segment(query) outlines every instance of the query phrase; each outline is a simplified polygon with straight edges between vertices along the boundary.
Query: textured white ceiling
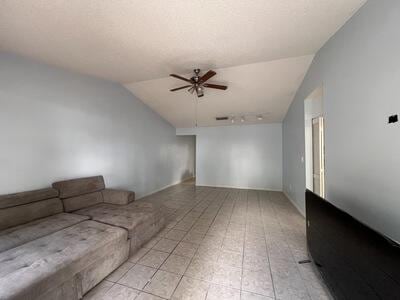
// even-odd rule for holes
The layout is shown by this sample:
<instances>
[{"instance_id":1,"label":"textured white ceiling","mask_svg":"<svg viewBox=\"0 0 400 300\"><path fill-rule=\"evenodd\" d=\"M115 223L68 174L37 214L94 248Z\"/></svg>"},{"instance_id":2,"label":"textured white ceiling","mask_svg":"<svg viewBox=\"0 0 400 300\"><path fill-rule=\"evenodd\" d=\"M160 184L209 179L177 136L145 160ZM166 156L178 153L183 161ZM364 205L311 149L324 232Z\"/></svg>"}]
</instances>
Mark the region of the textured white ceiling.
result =
<instances>
[{"instance_id":1,"label":"textured white ceiling","mask_svg":"<svg viewBox=\"0 0 400 300\"><path fill-rule=\"evenodd\" d=\"M113 1L51 0L1 0L0 5L0 49L17 53L55 65L123 83L130 83L162 78L171 73L186 74L195 67L217 69L314 54L344 23L366 0L206 0L119 0ZM243 76L229 78L229 86L240 85ZM283 78L278 84L285 90L286 82ZM253 94L249 87L243 94ZM243 99L242 108L246 108L247 100ZM263 82L261 77L252 80ZM219 80L226 80L220 73ZM179 121L169 120L175 125ZM146 104L149 99L141 98ZM209 113L214 113L213 106ZM158 112L165 117L163 111ZM154 81L155 88L158 81Z\"/></svg>"}]
</instances>

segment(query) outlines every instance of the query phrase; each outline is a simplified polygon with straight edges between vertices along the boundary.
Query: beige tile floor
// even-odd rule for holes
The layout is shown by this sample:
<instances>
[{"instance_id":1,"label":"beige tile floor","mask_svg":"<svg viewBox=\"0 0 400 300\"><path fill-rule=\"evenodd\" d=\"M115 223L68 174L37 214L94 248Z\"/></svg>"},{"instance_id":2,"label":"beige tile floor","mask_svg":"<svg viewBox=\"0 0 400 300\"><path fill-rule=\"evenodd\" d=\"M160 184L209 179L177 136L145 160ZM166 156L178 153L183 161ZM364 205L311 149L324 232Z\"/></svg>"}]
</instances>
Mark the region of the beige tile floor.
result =
<instances>
[{"instance_id":1,"label":"beige tile floor","mask_svg":"<svg viewBox=\"0 0 400 300\"><path fill-rule=\"evenodd\" d=\"M241 300L331 299L320 277L310 264L299 265L298 261L307 258L305 231L305 220L281 192L273 192L202 187L196 187L191 184L179 184L140 200L161 203L166 206L167 226L124 264L85 296L85 300L102 299L118 300L183 299L234 299Z\"/></svg>"}]
</instances>

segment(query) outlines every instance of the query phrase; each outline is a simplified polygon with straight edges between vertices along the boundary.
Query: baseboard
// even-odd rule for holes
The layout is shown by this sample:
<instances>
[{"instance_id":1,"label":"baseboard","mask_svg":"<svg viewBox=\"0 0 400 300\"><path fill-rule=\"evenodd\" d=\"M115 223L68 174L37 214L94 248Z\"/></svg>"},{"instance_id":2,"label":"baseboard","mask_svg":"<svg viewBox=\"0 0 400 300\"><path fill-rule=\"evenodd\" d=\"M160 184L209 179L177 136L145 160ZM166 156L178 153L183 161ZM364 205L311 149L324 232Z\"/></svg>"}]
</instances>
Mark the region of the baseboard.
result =
<instances>
[{"instance_id":1,"label":"baseboard","mask_svg":"<svg viewBox=\"0 0 400 300\"><path fill-rule=\"evenodd\" d=\"M196 186L207 187L224 188L236 189L253 190L267 191L278 192L282 192L282 190L271 189L265 188L258 188L248 187L238 186L220 185L215 185L197 184L196 182Z\"/></svg>"},{"instance_id":2,"label":"baseboard","mask_svg":"<svg viewBox=\"0 0 400 300\"><path fill-rule=\"evenodd\" d=\"M283 190L283 193L289 200L293 205L299 212L303 217L306 217L305 211L301 208L300 207L297 202L292 199L287 192Z\"/></svg>"},{"instance_id":3,"label":"baseboard","mask_svg":"<svg viewBox=\"0 0 400 300\"><path fill-rule=\"evenodd\" d=\"M156 193L173 186L179 184L180 184L186 181L190 180L194 178L195 177L191 176L186 178L185 178L174 182L170 184L164 186L156 190L154 190L150 192L145 194L138 198L135 199L138 200L145 197L149 196Z\"/></svg>"}]
</instances>

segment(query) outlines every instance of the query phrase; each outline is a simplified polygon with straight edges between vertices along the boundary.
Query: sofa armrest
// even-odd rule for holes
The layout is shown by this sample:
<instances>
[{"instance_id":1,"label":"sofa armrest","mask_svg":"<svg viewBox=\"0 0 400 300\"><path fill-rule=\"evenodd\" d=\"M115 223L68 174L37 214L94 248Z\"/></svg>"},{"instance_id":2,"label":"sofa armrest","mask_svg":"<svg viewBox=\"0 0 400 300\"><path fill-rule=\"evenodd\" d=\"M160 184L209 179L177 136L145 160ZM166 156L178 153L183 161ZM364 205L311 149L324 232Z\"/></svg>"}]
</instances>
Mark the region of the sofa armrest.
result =
<instances>
[{"instance_id":1,"label":"sofa armrest","mask_svg":"<svg viewBox=\"0 0 400 300\"><path fill-rule=\"evenodd\" d=\"M125 205L130 203L134 201L135 199L135 193L131 191L120 190L112 189L103 189L102 192L103 198L105 203L115 204L120 205Z\"/></svg>"}]
</instances>

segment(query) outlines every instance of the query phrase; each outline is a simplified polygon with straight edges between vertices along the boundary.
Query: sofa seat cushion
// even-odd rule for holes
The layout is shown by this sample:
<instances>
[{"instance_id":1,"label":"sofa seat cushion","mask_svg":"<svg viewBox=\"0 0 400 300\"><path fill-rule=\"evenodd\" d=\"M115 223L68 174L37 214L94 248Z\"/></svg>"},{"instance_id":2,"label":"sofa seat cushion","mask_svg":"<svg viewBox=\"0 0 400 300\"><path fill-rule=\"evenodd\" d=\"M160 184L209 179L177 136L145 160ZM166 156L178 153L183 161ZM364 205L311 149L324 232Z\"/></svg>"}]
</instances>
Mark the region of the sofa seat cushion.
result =
<instances>
[{"instance_id":1,"label":"sofa seat cushion","mask_svg":"<svg viewBox=\"0 0 400 300\"><path fill-rule=\"evenodd\" d=\"M25 224L0 231L0 253L39 238L50 234L89 219L89 217L80 215L64 213L61 213L48 217L36 220Z\"/></svg>"},{"instance_id":2,"label":"sofa seat cushion","mask_svg":"<svg viewBox=\"0 0 400 300\"><path fill-rule=\"evenodd\" d=\"M127 231L121 228L111 226L92 221L84 221L75 225L25 244L10 250L0 253L0 299L40 299L42 295L70 280L75 277L81 271L108 254L109 249L119 245L117 244L126 245L127 237Z\"/></svg>"},{"instance_id":3,"label":"sofa seat cushion","mask_svg":"<svg viewBox=\"0 0 400 300\"><path fill-rule=\"evenodd\" d=\"M134 202L123 206L104 203L80 210L74 212L78 214L89 216L94 220L107 224L124 228L128 230L130 238L138 226L144 223L155 223L160 216L160 210L154 205L150 203L143 203Z\"/></svg>"}]
</instances>

